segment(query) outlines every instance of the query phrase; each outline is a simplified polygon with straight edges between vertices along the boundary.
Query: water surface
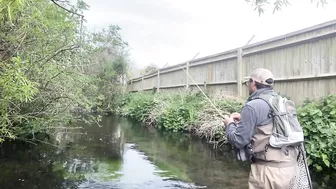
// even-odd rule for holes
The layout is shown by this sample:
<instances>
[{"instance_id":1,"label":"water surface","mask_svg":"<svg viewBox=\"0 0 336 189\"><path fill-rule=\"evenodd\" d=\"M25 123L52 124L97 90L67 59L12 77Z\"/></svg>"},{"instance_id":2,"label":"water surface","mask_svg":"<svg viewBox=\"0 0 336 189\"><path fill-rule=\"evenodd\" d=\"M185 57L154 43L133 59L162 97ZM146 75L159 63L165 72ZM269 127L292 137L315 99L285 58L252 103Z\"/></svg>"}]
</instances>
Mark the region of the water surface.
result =
<instances>
[{"instance_id":1,"label":"water surface","mask_svg":"<svg viewBox=\"0 0 336 189\"><path fill-rule=\"evenodd\" d=\"M127 119L110 116L105 116L101 122L101 126L80 124L83 129L74 129L56 132L56 144L60 147L55 147L48 144L36 146L32 144L29 146L18 143L9 145L3 145L0 163L0 189L10 188L51 189L79 188L116 189L148 189L165 188L169 189L194 188L200 188L217 189L221 188L234 189L246 189L249 170L249 165L235 160L233 151L226 147L216 150L198 139L186 135L160 132L140 125ZM329 178L325 176L324 180L318 179L320 186L314 188L335 188Z\"/></svg>"}]
</instances>

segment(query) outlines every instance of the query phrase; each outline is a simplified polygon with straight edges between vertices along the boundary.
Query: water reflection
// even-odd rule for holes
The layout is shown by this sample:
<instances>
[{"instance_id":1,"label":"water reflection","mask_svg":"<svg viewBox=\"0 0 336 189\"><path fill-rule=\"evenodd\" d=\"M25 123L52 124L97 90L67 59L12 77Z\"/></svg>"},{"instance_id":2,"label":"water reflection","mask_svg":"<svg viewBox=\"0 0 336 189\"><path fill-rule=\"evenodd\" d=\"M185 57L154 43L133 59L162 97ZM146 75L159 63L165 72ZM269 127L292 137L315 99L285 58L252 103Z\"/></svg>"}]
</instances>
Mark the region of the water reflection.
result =
<instances>
[{"instance_id":1,"label":"water reflection","mask_svg":"<svg viewBox=\"0 0 336 189\"><path fill-rule=\"evenodd\" d=\"M144 152L148 158L161 170L166 171L159 174L162 176L166 176L173 179L180 179L186 182L192 182L199 186L206 186L206 188L217 189L217 188L240 189L247 189L247 178L249 169L248 166L239 162L235 161L231 150L227 149L223 151L214 151L207 145L202 142L187 135L176 134L172 133L161 133L143 129L135 124L124 123L125 137L128 142L136 143L139 149ZM121 121L125 123L130 121ZM149 137L151 140L147 141Z\"/></svg>"},{"instance_id":2,"label":"water reflection","mask_svg":"<svg viewBox=\"0 0 336 189\"><path fill-rule=\"evenodd\" d=\"M8 189L21 188L30 188L34 189L45 188L56 188L58 189L75 188L83 181L82 175L74 174L70 174L62 167L62 163L58 160L62 158L60 158L51 147L42 145L37 148L36 146L32 145L27 146L26 144L18 143L9 145L3 144L2 149L2 156L0 164L0 188Z\"/></svg>"},{"instance_id":3,"label":"water reflection","mask_svg":"<svg viewBox=\"0 0 336 189\"><path fill-rule=\"evenodd\" d=\"M229 149L212 150L210 146L205 144L199 140L186 135L158 132L154 129L145 129L138 124L125 119L109 116L102 119L101 126L81 124L82 129L58 130L55 135L55 142L61 147L57 148L47 145L27 145L20 143L2 146L2 157L0 161L0 188L25 188L40 189L91 188L105 189L168 188L202 188L215 189L219 188L236 189L246 189L249 170L249 166L235 160L233 152ZM329 187L316 187L320 189Z\"/></svg>"}]
</instances>

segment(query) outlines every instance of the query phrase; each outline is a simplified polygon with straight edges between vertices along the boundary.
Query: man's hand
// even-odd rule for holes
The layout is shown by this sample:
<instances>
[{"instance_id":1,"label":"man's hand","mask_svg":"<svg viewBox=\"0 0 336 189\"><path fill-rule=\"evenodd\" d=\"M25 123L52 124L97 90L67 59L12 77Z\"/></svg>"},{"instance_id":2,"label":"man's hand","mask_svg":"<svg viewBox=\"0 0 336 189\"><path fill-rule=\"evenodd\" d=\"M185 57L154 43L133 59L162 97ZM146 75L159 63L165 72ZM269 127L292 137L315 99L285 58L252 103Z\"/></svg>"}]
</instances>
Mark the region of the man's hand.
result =
<instances>
[{"instance_id":1,"label":"man's hand","mask_svg":"<svg viewBox=\"0 0 336 189\"><path fill-rule=\"evenodd\" d=\"M238 112L231 114L230 117L226 115L224 117L224 124L226 127L229 123L233 122L240 121L241 117L240 113L236 113Z\"/></svg>"},{"instance_id":2,"label":"man's hand","mask_svg":"<svg viewBox=\"0 0 336 189\"><path fill-rule=\"evenodd\" d=\"M224 117L224 126L226 126L230 123L235 121L234 120L230 115L230 117L226 115Z\"/></svg>"},{"instance_id":3,"label":"man's hand","mask_svg":"<svg viewBox=\"0 0 336 189\"><path fill-rule=\"evenodd\" d=\"M234 112L236 113L231 114L231 118L232 117L234 121L240 121L241 117L240 113Z\"/></svg>"}]
</instances>

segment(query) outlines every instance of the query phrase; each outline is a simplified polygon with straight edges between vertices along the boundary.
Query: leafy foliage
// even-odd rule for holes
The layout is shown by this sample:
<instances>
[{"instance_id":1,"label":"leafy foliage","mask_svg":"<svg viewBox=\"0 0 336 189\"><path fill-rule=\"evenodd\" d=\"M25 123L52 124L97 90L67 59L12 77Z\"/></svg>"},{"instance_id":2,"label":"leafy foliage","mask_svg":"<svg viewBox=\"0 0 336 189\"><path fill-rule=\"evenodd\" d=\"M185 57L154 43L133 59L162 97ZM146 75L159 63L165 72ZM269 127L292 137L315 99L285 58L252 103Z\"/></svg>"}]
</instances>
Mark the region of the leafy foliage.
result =
<instances>
[{"instance_id":1,"label":"leafy foliage","mask_svg":"<svg viewBox=\"0 0 336 189\"><path fill-rule=\"evenodd\" d=\"M197 120L197 113L203 106L204 102L202 96L191 94L182 95L180 94L181 95L172 96L170 100L167 102L170 102L163 111L162 113L157 116L158 122L157 121L158 127L162 128L176 132L180 131L184 131L188 130L188 126L194 124Z\"/></svg>"},{"instance_id":2,"label":"leafy foliage","mask_svg":"<svg viewBox=\"0 0 336 189\"><path fill-rule=\"evenodd\" d=\"M158 70L158 66L154 64L149 64L151 65L147 65L145 69L141 70L140 73L142 75L153 73L157 71Z\"/></svg>"},{"instance_id":3,"label":"leafy foliage","mask_svg":"<svg viewBox=\"0 0 336 189\"><path fill-rule=\"evenodd\" d=\"M316 168L317 171L321 171L323 169L331 170L336 168L336 139L336 95L330 95L318 101L309 101L305 102L303 106L299 110L299 120L303 127L307 144L306 143L307 152L309 155L309 164Z\"/></svg>"},{"instance_id":4,"label":"leafy foliage","mask_svg":"<svg viewBox=\"0 0 336 189\"><path fill-rule=\"evenodd\" d=\"M122 40L119 33L120 29L118 26L112 26L97 32L89 32L85 27L81 16L76 13L84 10L88 7L83 1L79 0L75 6L66 1L34 0L2 0L0 10L0 64L0 86L1 90L0 95L1 104L0 109L0 142L7 138L12 139L19 138L25 140L30 137L35 138L35 134L41 132L51 134L54 127L69 127L77 121L84 118L73 112L83 112L87 113L93 111L111 111L114 107L114 98L123 91L123 84L126 78L128 47L127 43ZM101 117L89 116L85 120L89 122L97 121Z\"/></svg>"},{"instance_id":5,"label":"leafy foliage","mask_svg":"<svg viewBox=\"0 0 336 189\"><path fill-rule=\"evenodd\" d=\"M224 136L223 124L222 119L214 109L203 95L196 93L171 94L159 93L152 94L152 93L139 92L130 94L124 97L120 104L120 109L117 113L122 115L131 117L137 120L162 129L175 132L194 132L198 135L209 139L213 137L213 135L221 135L217 138L223 138ZM216 106L222 111L222 114L227 113L232 113L240 110L243 101L233 98L232 99L225 97L215 101Z\"/></svg>"},{"instance_id":6,"label":"leafy foliage","mask_svg":"<svg viewBox=\"0 0 336 189\"><path fill-rule=\"evenodd\" d=\"M281 10L283 6L289 6L290 4L290 0L245 0L246 2L251 3L251 5L255 7L255 9L253 9L259 13L259 16L265 12L265 6L272 4L273 6L273 13L274 13ZM320 5L325 6L323 5L327 4L327 0L311 0L311 2L315 2L318 7Z\"/></svg>"},{"instance_id":7,"label":"leafy foliage","mask_svg":"<svg viewBox=\"0 0 336 189\"><path fill-rule=\"evenodd\" d=\"M142 122L146 122L149 116L150 112L154 106L155 104L154 100L154 96L150 94L136 93L135 93L127 95L124 99L123 98L121 103L122 109L120 112L122 115L130 117L135 119L138 121Z\"/></svg>"},{"instance_id":8,"label":"leafy foliage","mask_svg":"<svg viewBox=\"0 0 336 189\"><path fill-rule=\"evenodd\" d=\"M235 112L239 112L243 106L244 100L235 96L227 95L217 95L212 98L213 106L207 101L204 102L204 106L202 108L198 113L197 118L198 116L198 122L193 127L193 133L202 138L206 138L208 141L212 142L216 145L222 142L227 143L228 141L225 134L225 130L223 128L223 115L227 114L228 115Z\"/></svg>"}]
</instances>

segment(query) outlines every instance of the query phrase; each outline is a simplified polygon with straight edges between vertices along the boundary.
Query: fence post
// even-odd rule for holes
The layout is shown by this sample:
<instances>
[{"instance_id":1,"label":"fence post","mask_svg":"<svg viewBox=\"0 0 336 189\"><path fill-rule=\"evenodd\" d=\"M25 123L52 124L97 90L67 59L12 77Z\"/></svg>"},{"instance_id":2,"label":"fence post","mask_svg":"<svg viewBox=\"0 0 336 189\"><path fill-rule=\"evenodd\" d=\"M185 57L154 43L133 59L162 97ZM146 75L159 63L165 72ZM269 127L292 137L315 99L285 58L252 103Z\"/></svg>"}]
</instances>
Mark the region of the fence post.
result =
<instances>
[{"instance_id":1,"label":"fence post","mask_svg":"<svg viewBox=\"0 0 336 189\"><path fill-rule=\"evenodd\" d=\"M141 87L141 91L144 91L144 85L143 87L144 83L144 75L142 76Z\"/></svg>"},{"instance_id":2,"label":"fence post","mask_svg":"<svg viewBox=\"0 0 336 189\"><path fill-rule=\"evenodd\" d=\"M161 91L160 90L160 69L158 69L157 78L157 92Z\"/></svg>"},{"instance_id":3,"label":"fence post","mask_svg":"<svg viewBox=\"0 0 336 189\"><path fill-rule=\"evenodd\" d=\"M208 92L207 89L207 83L208 82L204 81L204 91L207 92Z\"/></svg>"},{"instance_id":4,"label":"fence post","mask_svg":"<svg viewBox=\"0 0 336 189\"><path fill-rule=\"evenodd\" d=\"M133 92L133 79L131 79L130 87L130 91L127 92Z\"/></svg>"},{"instance_id":5,"label":"fence post","mask_svg":"<svg viewBox=\"0 0 336 189\"><path fill-rule=\"evenodd\" d=\"M242 48L239 48L237 51L237 92L239 96L242 96L243 95L242 88L242 76L243 78L242 73Z\"/></svg>"},{"instance_id":6,"label":"fence post","mask_svg":"<svg viewBox=\"0 0 336 189\"><path fill-rule=\"evenodd\" d=\"M186 87L188 90L189 86L189 60L186 64Z\"/></svg>"}]
</instances>

